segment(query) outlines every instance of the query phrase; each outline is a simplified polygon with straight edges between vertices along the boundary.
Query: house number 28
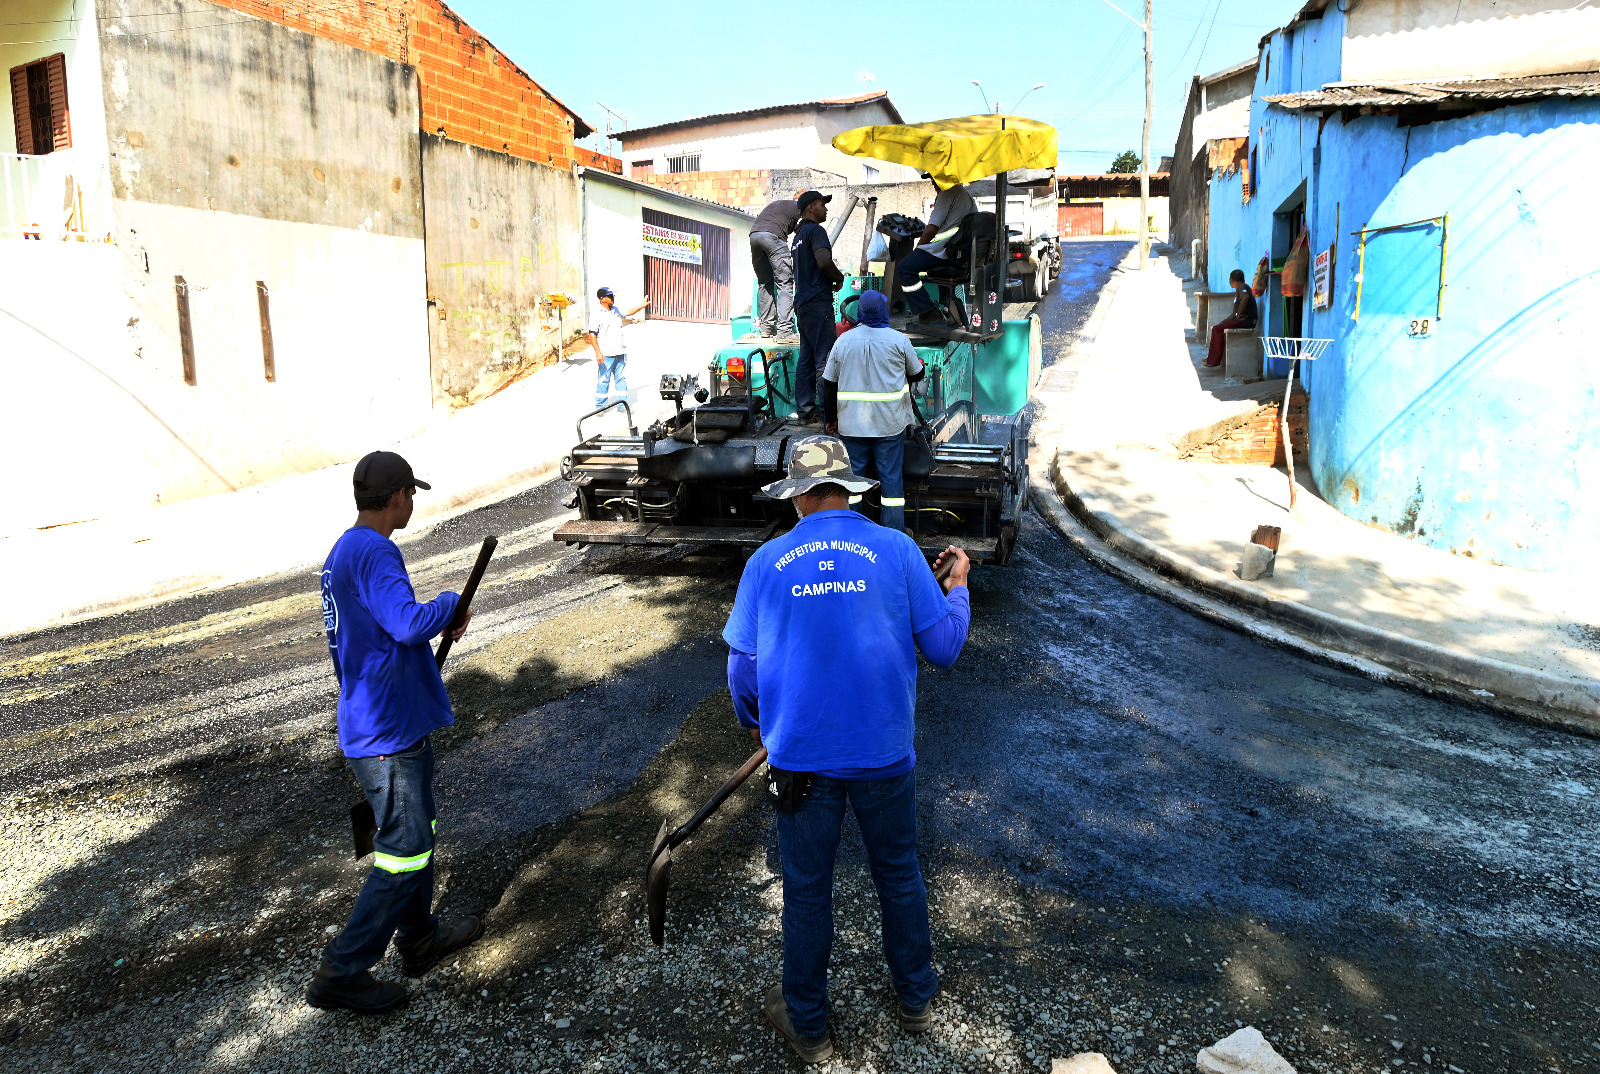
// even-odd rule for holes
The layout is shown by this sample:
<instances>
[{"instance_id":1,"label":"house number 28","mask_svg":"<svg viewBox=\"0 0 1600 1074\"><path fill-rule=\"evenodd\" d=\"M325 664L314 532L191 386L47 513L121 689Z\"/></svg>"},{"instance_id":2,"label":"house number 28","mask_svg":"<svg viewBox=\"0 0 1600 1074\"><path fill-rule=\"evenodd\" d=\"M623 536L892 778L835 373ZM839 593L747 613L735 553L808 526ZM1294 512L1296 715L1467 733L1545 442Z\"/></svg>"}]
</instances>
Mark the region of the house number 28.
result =
<instances>
[{"instance_id":1,"label":"house number 28","mask_svg":"<svg viewBox=\"0 0 1600 1074\"><path fill-rule=\"evenodd\" d=\"M1409 335L1414 338L1419 338L1428 336L1431 331L1431 318L1419 318L1410 321L1409 331Z\"/></svg>"}]
</instances>

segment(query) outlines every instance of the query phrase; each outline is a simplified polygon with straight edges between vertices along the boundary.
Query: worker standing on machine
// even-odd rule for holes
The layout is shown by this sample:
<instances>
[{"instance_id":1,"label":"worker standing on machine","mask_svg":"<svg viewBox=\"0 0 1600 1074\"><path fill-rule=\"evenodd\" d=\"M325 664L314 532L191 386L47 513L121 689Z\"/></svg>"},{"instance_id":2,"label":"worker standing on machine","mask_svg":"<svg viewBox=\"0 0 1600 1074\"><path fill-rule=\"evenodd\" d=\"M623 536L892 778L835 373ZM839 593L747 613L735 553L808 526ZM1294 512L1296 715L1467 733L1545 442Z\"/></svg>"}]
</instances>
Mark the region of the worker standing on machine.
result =
<instances>
[{"instance_id":1,"label":"worker standing on machine","mask_svg":"<svg viewBox=\"0 0 1600 1074\"><path fill-rule=\"evenodd\" d=\"M800 519L789 533L759 546L746 564L723 637L730 646L728 678L736 715L769 752L768 795L775 807L783 881L783 973L764 1001L767 1017L806 1063L822 1062L834 1052L828 1028L827 974L833 936L832 895L835 859L847 804L855 814L883 915L883 949L898 1000L897 1017L904 1032L926 1031L940 978L933 968L926 891L916 853L915 757L913 742L918 647L935 667L952 667L964 644L970 616L966 581L970 561L958 547L948 547L931 572L919 547L906 533L876 526L848 506L847 495L868 491L875 482L854 475L843 443L831 436L808 436L794 443L785 479L765 486L767 496L793 501Z\"/></svg>"},{"instance_id":2,"label":"worker standing on machine","mask_svg":"<svg viewBox=\"0 0 1600 1074\"><path fill-rule=\"evenodd\" d=\"M322 600L327 638L340 690L337 708L338 744L372 808L378 831L373 841L374 862L344 928L329 941L305 995L309 1006L374 1014L405 1004L409 994L401 984L375 979L370 972L394 938L406 977L420 977L448 954L476 940L482 933L481 921L472 915L444 925L432 914L436 812L433 795L434 756L429 735L454 723L450 703L429 640L451 627L460 595L446 591L425 604L417 601L400 551L390 537L410 521L415 489L429 490L399 454L379 450L362 458L353 470L357 521L335 542L322 571ZM458 640L471 618L470 610L451 636Z\"/></svg>"},{"instance_id":3,"label":"worker standing on machine","mask_svg":"<svg viewBox=\"0 0 1600 1074\"><path fill-rule=\"evenodd\" d=\"M880 291L864 291L857 304L858 325L837 338L823 373L823 403L827 432L839 434L847 449L852 471L857 477L866 476L869 466L875 466L880 488L880 525L894 529L905 529L905 507L903 470L905 431L914 421L909 387L924 377L923 365L907 335L890 328L887 297Z\"/></svg>"},{"instance_id":4,"label":"worker standing on machine","mask_svg":"<svg viewBox=\"0 0 1600 1074\"><path fill-rule=\"evenodd\" d=\"M821 375L837 334L832 297L843 285L844 277L832 260L830 239L821 224L827 217L827 205L831 197L809 189L798 197L800 223L792 247L796 288L796 314L801 342L796 374L796 407L799 420L805 424L817 423Z\"/></svg>"},{"instance_id":5,"label":"worker standing on machine","mask_svg":"<svg viewBox=\"0 0 1600 1074\"><path fill-rule=\"evenodd\" d=\"M800 208L797 199L786 199L772 202L762 209L751 226L750 239L752 267L759 286L756 324L760 337L781 344L797 344L801 341L794 333L795 278L789 238L798 225Z\"/></svg>"},{"instance_id":6,"label":"worker standing on machine","mask_svg":"<svg viewBox=\"0 0 1600 1074\"><path fill-rule=\"evenodd\" d=\"M965 184L957 183L939 190L929 215L929 221L914 250L898 263L896 273L901 289L905 293L910 311L918 315L919 323L927 324L942 318L928 284L921 279L921 274L941 266L947 257L946 244L963 218L977 210L977 204Z\"/></svg>"}]
</instances>

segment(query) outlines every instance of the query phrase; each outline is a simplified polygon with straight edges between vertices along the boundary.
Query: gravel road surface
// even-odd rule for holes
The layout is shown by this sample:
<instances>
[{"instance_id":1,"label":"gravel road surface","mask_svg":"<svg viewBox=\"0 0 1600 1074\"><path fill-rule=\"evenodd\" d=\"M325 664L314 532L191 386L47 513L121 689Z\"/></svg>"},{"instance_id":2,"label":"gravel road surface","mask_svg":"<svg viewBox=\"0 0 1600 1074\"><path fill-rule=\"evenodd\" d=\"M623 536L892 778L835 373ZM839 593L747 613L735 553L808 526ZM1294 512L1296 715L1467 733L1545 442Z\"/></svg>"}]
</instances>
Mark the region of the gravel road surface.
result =
<instances>
[{"instance_id":1,"label":"gravel road surface","mask_svg":"<svg viewBox=\"0 0 1600 1074\"><path fill-rule=\"evenodd\" d=\"M333 695L312 568L128 614L4 641L0 671L0 1036L11 1068L32 1071L322 1071L387 1066L406 1071L794 1070L800 1065L761 1020L761 999L780 967L780 890L771 815L748 787L678 854L665 949L652 948L642 919L641 864L660 823L684 818L750 751L733 721L717 638L739 574L738 558L692 551L578 551L552 543L566 491L558 481L403 540L420 595L460 586L484 533L500 533L502 547L447 676L459 723L440 735L440 911L485 913L485 939L418 984L405 1011L371 1020L305 1008L301 992L329 931L344 921L366 869L350 855L347 810L358 794L333 744ZM1197 1049L1253 1023L1303 1072L1431 1070L1479 1073L1600 1070L1596 972L1600 743L1380 685L1223 630L1095 570L1038 518L1029 518L1013 565L974 572L972 639L955 669L923 669L919 698L918 797L942 991L932 1032L912 1039L896 1030L876 936L878 912L851 824L839 871L833 994L837 1071L1048 1071L1050 1057L1102 1050L1122 1073L1192 1071ZM1068 275L1040 307L1048 345L1067 344L1125 244L1067 243Z\"/></svg>"}]
</instances>

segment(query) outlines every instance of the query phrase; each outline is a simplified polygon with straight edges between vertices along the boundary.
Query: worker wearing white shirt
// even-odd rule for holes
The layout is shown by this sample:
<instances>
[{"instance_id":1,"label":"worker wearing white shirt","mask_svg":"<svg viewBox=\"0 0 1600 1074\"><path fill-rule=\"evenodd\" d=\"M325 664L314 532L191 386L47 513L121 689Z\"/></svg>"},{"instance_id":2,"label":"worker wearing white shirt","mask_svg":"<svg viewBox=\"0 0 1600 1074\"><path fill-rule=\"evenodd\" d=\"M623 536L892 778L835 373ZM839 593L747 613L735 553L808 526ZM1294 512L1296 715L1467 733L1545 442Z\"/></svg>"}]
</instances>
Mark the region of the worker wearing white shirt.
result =
<instances>
[{"instance_id":1,"label":"worker wearing white shirt","mask_svg":"<svg viewBox=\"0 0 1600 1074\"><path fill-rule=\"evenodd\" d=\"M963 183L958 183L939 191L929 215L929 221L915 250L897 264L897 276L911 312L917 314L921 323L928 323L938 317L935 300L920 274L942 265L947 256L946 245L963 219L977 210L976 201Z\"/></svg>"},{"instance_id":2,"label":"worker wearing white shirt","mask_svg":"<svg viewBox=\"0 0 1600 1074\"><path fill-rule=\"evenodd\" d=\"M650 304L648 296L636 307L625 314L615 306L615 293L610 287L601 287L595 292L601 306L591 314L588 326L589 341L594 350L597 362L596 408L603 407L609 401L612 388L626 398L628 390L625 376L626 350L623 337L623 326L637 322L636 316Z\"/></svg>"}]
</instances>

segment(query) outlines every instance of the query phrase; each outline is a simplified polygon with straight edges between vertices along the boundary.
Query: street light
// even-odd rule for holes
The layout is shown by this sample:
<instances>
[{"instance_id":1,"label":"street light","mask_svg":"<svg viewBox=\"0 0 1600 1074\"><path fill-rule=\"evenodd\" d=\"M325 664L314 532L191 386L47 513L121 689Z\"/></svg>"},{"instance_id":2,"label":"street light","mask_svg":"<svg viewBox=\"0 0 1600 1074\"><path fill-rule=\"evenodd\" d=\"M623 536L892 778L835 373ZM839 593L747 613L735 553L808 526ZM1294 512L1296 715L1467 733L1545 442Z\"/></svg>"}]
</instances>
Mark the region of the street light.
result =
<instances>
[{"instance_id":1,"label":"street light","mask_svg":"<svg viewBox=\"0 0 1600 1074\"><path fill-rule=\"evenodd\" d=\"M1022 101L1033 92L1040 89L1045 88L1045 83L1041 82L1031 87L1013 107L1013 112L1019 114Z\"/></svg>"},{"instance_id":2,"label":"street light","mask_svg":"<svg viewBox=\"0 0 1600 1074\"><path fill-rule=\"evenodd\" d=\"M991 107L979 80L976 77L970 80L973 85L979 89L980 95L984 102L986 111L990 111Z\"/></svg>"}]
</instances>

